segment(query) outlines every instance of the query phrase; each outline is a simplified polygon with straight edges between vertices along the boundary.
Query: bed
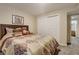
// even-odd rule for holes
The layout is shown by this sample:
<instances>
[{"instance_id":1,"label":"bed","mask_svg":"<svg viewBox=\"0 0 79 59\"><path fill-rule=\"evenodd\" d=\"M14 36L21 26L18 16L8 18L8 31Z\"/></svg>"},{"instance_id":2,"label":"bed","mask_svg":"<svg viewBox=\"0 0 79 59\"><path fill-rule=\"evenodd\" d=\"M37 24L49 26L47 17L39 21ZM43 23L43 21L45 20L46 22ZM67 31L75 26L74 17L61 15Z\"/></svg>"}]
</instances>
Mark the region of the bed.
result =
<instances>
[{"instance_id":1,"label":"bed","mask_svg":"<svg viewBox=\"0 0 79 59\"><path fill-rule=\"evenodd\" d=\"M59 45L55 39L51 36L50 35L44 36L43 36L36 34L30 33L29 28L29 26L27 25L18 25L4 24L0 24L0 51L1 51L6 55L53 55L57 53L59 49L57 48ZM22 30L23 32L23 29L27 31L28 34L23 34ZM20 35L15 35L13 32L21 32L19 33L18 34ZM19 28L19 31L15 30L17 31L13 30L17 28ZM21 34L21 35L19 34L22 33Z\"/></svg>"}]
</instances>

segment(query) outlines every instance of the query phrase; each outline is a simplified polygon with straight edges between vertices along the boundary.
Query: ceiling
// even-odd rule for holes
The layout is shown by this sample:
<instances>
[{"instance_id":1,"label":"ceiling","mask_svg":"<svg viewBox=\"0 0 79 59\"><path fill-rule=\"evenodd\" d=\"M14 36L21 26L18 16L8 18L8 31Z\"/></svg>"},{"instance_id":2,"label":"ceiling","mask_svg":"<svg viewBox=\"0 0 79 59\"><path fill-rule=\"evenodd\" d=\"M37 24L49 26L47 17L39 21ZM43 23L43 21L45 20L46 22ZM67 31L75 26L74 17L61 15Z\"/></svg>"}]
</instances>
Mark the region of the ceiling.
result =
<instances>
[{"instance_id":1,"label":"ceiling","mask_svg":"<svg viewBox=\"0 0 79 59\"><path fill-rule=\"evenodd\" d=\"M39 15L53 11L62 9L67 8L74 7L78 5L77 3L3 3L5 4L0 4L2 6L10 6L18 9L30 14L35 16Z\"/></svg>"}]
</instances>

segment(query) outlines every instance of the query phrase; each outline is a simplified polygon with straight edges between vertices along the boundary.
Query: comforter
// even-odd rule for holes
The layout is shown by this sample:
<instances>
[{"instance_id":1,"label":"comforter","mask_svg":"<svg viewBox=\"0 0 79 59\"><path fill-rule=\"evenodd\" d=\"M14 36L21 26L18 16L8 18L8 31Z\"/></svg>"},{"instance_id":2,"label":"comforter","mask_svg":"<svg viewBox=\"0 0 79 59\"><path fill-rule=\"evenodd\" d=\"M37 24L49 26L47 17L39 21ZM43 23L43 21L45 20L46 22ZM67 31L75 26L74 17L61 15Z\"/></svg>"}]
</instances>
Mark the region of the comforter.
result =
<instances>
[{"instance_id":1,"label":"comforter","mask_svg":"<svg viewBox=\"0 0 79 59\"><path fill-rule=\"evenodd\" d=\"M13 36L9 35L4 38L3 36L2 40L1 44L2 42L1 47L2 52L6 55L50 55L55 53L58 46L58 44L56 40L52 37L48 35L49 36L32 35L27 35Z\"/></svg>"}]
</instances>

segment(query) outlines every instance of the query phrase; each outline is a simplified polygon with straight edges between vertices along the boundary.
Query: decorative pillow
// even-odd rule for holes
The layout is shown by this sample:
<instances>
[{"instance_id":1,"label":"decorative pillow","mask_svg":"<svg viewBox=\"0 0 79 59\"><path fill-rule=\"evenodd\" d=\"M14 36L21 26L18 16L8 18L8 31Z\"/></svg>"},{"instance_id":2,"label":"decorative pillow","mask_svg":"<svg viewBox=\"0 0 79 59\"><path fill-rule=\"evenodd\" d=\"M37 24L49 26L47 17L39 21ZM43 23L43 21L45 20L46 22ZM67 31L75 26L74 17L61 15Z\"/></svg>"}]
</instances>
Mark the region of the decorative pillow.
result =
<instances>
[{"instance_id":1,"label":"decorative pillow","mask_svg":"<svg viewBox=\"0 0 79 59\"><path fill-rule=\"evenodd\" d=\"M12 31L15 32L21 32L22 30L22 28L16 28Z\"/></svg>"},{"instance_id":2,"label":"decorative pillow","mask_svg":"<svg viewBox=\"0 0 79 59\"><path fill-rule=\"evenodd\" d=\"M27 30L27 28L25 27L23 27L21 28Z\"/></svg>"},{"instance_id":3,"label":"decorative pillow","mask_svg":"<svg viewBox=\"0 0 79 59\"><path fill-rule=\"evenodd\" d=\"M8 33L13 33L13 29L11 28L6 27L7 34Z\"/></svg>"},{"instance_id":4,"label":"decorative pillow","mask_svg":"<svg viewBox=\"0 0 79 59\"><path fill-rule=\"evenodd\" d=\"M22 28L15 28L13 31L13 36L23 35L22 34Z\"/></svg>"},{"instance_id":5,"label":"decorative pillow","mask_svg":"<svg viewBox=\"0 0 79 59\"><path fill-rule=\"evenodd\" d=\"M27 31L27 28L26 27L22 27L22 34L25 35L29 34L31 32Z\"/></svg>"},{"instance_id":6,"label":"decorative pillow","mask_svg":"<svg viewBox=\"0 0 79 59\"><path fill-rule=\"evenodd\" d=\"M13 36L17 36L22 35L22 32L15 32L14 31Z\"/></svg>"},{"instance_id":7,"label":"decorative pillow","mask_svg":"<svg viewBox=\"0 0 79 59\"><path fill-rule=\"evenodd\" d=\"M30 31L28 31L24 29L23 28L22 33L23 35L27 35L30 34Z\"/></svg>"}]
</instances>

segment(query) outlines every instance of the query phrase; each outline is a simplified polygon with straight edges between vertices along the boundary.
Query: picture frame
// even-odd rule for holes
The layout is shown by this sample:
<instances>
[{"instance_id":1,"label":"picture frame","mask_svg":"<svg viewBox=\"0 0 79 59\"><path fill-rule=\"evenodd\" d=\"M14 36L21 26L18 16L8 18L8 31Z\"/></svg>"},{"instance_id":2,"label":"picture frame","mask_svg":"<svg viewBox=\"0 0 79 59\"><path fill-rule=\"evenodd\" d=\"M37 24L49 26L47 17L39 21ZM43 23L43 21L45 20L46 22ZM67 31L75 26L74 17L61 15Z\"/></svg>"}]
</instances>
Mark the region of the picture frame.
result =
<instances>
[{"instance_id":1,"label":"picture frame","mask_svg":"<svg viewBox=\"0 0 79 59\"><path fill-rule=\"evenodd\" d=\"M17 25L24 25L24 17L17 15L12 15L12 24Z\"/></svg>"}]
</instances>

